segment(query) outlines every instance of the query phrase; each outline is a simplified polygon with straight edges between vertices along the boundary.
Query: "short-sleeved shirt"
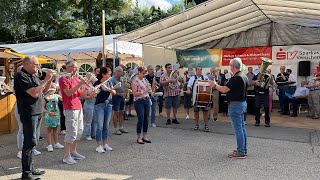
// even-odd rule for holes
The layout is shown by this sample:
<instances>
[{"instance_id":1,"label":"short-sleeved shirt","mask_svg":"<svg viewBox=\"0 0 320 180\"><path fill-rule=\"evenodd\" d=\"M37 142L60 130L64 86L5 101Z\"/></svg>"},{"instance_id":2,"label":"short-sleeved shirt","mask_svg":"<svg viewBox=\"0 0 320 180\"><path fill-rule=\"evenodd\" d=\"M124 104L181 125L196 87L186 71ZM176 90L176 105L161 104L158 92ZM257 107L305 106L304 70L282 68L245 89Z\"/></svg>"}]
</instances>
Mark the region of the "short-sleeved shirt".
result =
<instances>
[{"instance_id":1,"label":"short-sleeved shirt","mask_svg":"<svg viewBox=\"0 0 320 180\"><path fill-rule=\"evenodd\" d=\"M114 86L120 82L121 82L121 86L120 87L115 89L116 91L116 93L124 93L124 83L122 79L123 78L119 78L115 76L113 76L110 81L111 81L112 85Z\"/></svg>"},{"instance_id":2,"label":"short-sleeved shirt","mask_svg":"<svg viewBox=\"0 0 320 180\"><path fill-rule=\"evenodd\" d=\"M290 76L286 73L283 73L283 74L285 77L285 79L282 78L281 73L279 73L276 78L276 82L278 86L280 86L287 85L283 82L287 82L289 77Z\"/></svg>"},{"instance_id":3,"label":"short-sleeved shirt","mask_svg":"<svg viewBox=\"0 0 320 180\"><path fill-rule=\"evenodd\" d=\"M194 87L193 87L195 83L195 76L194 76L190 77L190 79L188 81L187 87L192 89L192 91ZM205 75L201 76L196 78L198 79L196 79L197 81L200 80L208 80L208 77Z\"/></svg>"},{"instance_id":4,"label":"short-sleeved shirt","mask_svg":"<svg viewBox=\"0 0 320 180\"><path fill-rule=\"evenodd\" d=\"M309 84L307 85L314 85L318 83L315 79L316 77L316 75L311 75L309 80ZM318 86L310 88L311 91L320 89L320 86Z\"/></svg>"},{"instance_id":5,"label":"short-sleeved shirt","mask_svg":"<svg viewBox=\"0 0 320 180\"><path fill-rule=\"evenodd\" d=\"M145 88L146 88L151 85L149 83L144 77L142 80L140 80L137 78L135 78L132 82L132 86L135 86L137 90L137 92L144 92ZM143 94L139 97L134 97L134 101L138 100L139 98L148 97L149 95L149 93L147 92Z\"/></svg>"},{"instance_id":6,"label":"short-sleeved shirt","mask_svg":"<svg viewBox=\"0 0 320 180\"><path fill-rule=\"evenodd\" d=\"M37 74L32 74L29 73L22 68L21 71L16 74L14 78L14 87L15 93L17 100L17 105L19 114L23 116L33 115L37 115L42 114L43 110L41 109L43 108L42 103L42 97L43 97L42 93L36 98L33 97L26 92L28 89L39 86L40 84L40 80Z\"/></svg>"},{"instance_id":7,"label":"short-sleeved shirt","mask_svg":"<svg viewBox=\"0 0 320 180\"><path fill-rule=\"evenodd\" d=\"M261 95L262 93L260 92L263 92L263 94L268 95L269 93L269 86L266 87L268 88L262 89L260 86L256 85L254 86L255 94L256 95ZM260 73L256 74L258 75L254 75L254 78L253 76L252 81L258 80L258 77Z\"/></svg>"},{"instance_id":8,"label":"short-sleeved shirt","mask_svg":"<svg viewBox=\"0 0 320 180\"><path fill-rule=\"evenodd\" d=\"M59 84L62 97L63 108L67 110L78 110L82 108L80 92L79 93L79 89L73 94L71 96L67 96L64 91L66 89L71 89L75 87L79 82L79 80L76 76L69 78L65 77L61 77L59 80Z\"/></svg>"},{"instance_id":9,"label":"short-sleeved shirt","mask_svg":"<svg viewBox=\"0 0 320 180\"><path fill-rule=\"evenodd\" d=\"M172 89L169 85L168 83L167 85L165 85L163 86L164 92L164 97L174 96L178 96L180 92L179 86L177 84L176 88ZM167 81L171 79L168 75L169 74L165 73L161 76L160 81L160 82Z\"/></svg>"},{"instance_id":10,"label":"short-sleeved shirt","mask_svg":"<svg viewBox=\"0 0 320 180\"><path fill-rule=\"evenodd\" d=\"M253 79L254 76L256 76L252 73L247 73L246 75L248 79L249 83L249 85L252 85ZM250 88L249 86L247 90L254 90L254 86L250 86Z\"/></svg>"},{"instance_id":11,"label":"short-sleeved shirt","mask_svg":"<svg viewBox=\"0 0 320 180\"><path fill-rule=\"evenodd\" d=\"M110 102L111 98L110 92L104 89L100 86L100 92L97 94L95 104L107 103L106 102L106 101ZM112 85L110 81L108 81L107 83L106 81L106 86L110 88L112 88ZM100 81L96 81L94 84L94 86L97 86L98 85L102 83Z\"/></svg>"},{"instance_id":12,"label":"short-sleeved shirt","mask_svg":"<svg viewBox=\"0 0 320 180\"><path fill-rule=\"evenodd\" d=\"M290 74L288 78L288 81L292 82L296 82L292 84L289 84L289 86L295 86L293 87L297 86L297 82L296 84L297 81L293 74Z\"/></svg>"},{"instance_id":13,"label":"short-sleeved shirt","mask_svg":"<svg viewBox=\"0 0 320 180\"><path fill-rule=\"evenodd\" d=\"M248 79L246 75L240 71L239 71L232 77L230 79L226 85L230 90L229 92L228 90L226 97L227 101L231 102L234 101L244 101L246 100L247 92L246 90L248 85Z\"/></svg>"}]
</instances>

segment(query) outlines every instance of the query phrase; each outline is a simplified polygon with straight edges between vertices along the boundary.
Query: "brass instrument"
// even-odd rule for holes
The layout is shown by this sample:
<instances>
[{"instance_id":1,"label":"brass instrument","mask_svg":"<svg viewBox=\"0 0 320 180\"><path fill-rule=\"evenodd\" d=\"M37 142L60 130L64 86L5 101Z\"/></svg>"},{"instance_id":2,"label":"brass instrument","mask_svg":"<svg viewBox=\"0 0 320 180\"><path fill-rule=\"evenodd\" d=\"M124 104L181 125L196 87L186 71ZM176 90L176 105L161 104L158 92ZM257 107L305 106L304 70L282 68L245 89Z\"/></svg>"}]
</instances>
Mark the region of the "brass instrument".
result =
<instances>
[{"instance_id":1,"label":"brass instrument","mask_svg":"<svg viewBox=\"0 0 320 180\"><path fill-rule=\"evenodd\" d=\"M125 93L124 97L126 103L127 102L130 100L130 95L132 92L131 84L132 80L136 77L136 74L132 74L129 78L129 74L126 73L123 77L124 79L123 78L124 86L124 95Z\"/></svg>"},{"instance_id":2,"label":"brass instrument","mask_svg":"<svg viewBox=\"0 0 320 180\"><path fill-rule=\"evenodd\" d=\"M62 77L71 77L71 73L63 72L58 72L52 69L44 68L40 69L39 72L40 74L48 72L49 70L53 71L53 75L55 76Z\"/></svg>"},{"instance_id":3,"label":"brass instrument","mask_svg":"<svg viewBox=\"0 0 320 180\"><path fill-rule=\"evenodd\" d=\"M111 76L110 78L106 80L98 85L94 87L94 91L98 94L100 91L100 87L105 84L113 78ZM120 85L123 83L120 82L118 83L114 86L113 85L113 89L116 89L122 86Z\"/></svg>"},{"instance_id":4,"label":"brass instrument","mask_svg":"<svg viewBox=\"0 0 320 180\"><path fill-rule=\"evenodd\" d=\"M262 93L263 93L264 90L268 88L269 88L270 83L272 83L272 76L270 74L266 73L266 71L269 65L273 63L272 60L264 57L261 57L262 62L261 63L260 69L260 73L257 78L259 83L258 82L258 87L259 85L261 91L259 92Z\"/></svg>"},{"instance_id":5,"label":"brass instrument","mask_svg":"<svg viewBox=\"0 0 320 180\"><path fill-rule=\"evenodd\" d=\"M169 87L172 89L176 89L179 85L178 84L178 75L177 74L178 70L174 70L176 71L172 71L170 75L170 78L175 81L173 83L169 83Z\"/></svg>"},{"instance_id":6,"label":"brass instrument","mask_svg":"<svg viewBox=\"0 0 320 180\"><path fill-rule=\"evenodd\" d=\"M159 90L159 86L157 84L156 80L156 76L157 75L153 74L153 79L151 87L151 95L152 97L156 95L155 94L157 90L158 88Z\"/></svg>"}]
</instances>

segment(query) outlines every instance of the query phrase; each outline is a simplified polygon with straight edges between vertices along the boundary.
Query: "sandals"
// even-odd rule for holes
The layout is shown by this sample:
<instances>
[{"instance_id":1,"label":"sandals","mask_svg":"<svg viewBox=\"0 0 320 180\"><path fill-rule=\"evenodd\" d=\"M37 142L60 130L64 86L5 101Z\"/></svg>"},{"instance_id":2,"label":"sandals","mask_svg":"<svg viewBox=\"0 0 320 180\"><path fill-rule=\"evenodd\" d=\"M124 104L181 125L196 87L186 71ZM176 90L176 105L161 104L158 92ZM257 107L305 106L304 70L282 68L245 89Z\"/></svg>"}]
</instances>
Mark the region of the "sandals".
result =
<instances>
[{"instance_id":1,"label":"sandals","mask_svg":"<svg viewBox=\"0 0 320 180\"><path fill-rule=\"evenodd\" d=\"M210 131L207 125L205 125L204 130L206 132L210 132Z\"/></svg>"},{"instance_id":2,"label":"sandals","mask_svg":"<svg viewBox=\"0 0 320 180\"><path fill-rule=\"evenodd\" d=\"M196 125L194 129L194 130L198 130L199 129L199 125Z\"/></svg>"}]
</instances>

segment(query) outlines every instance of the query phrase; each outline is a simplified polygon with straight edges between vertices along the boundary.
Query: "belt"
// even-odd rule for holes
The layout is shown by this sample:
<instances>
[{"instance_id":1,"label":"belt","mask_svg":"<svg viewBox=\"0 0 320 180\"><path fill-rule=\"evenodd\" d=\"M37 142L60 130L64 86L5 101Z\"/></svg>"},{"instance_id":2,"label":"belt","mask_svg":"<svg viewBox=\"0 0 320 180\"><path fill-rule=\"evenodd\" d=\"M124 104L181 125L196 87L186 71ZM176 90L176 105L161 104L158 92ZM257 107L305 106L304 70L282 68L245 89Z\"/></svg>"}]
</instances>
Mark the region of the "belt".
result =
<instances>
[{"instance_id":1,"label":"belt","mask_svg":"<svg viewBox=\"0 0 320 180\"><path fill-rule=\"evenodd\" d=\"M138 98L138 100L148 100L150 98L148 97L141 97L143 98Z\"/></svg>"},{"instance_id":2,"label":"belt","mask_svg":"<svg viewBox=\"0 0 320 180\"><path fill-rule=\"evenodd\" d=\"M312 90L309 91L315 91L320 90L320 89L314 89Z\"/></svg>"},{"instance_id":3,"label":"belt","mask_svg":"<svg viewBox=\"0 0 320 180\"><path fill-rule=\"evenodd\" d=\"M227 103L229 104L227 105L231 105L236 104L241 102L243 101L232 101Z\"/></svg>"}]
</instances>

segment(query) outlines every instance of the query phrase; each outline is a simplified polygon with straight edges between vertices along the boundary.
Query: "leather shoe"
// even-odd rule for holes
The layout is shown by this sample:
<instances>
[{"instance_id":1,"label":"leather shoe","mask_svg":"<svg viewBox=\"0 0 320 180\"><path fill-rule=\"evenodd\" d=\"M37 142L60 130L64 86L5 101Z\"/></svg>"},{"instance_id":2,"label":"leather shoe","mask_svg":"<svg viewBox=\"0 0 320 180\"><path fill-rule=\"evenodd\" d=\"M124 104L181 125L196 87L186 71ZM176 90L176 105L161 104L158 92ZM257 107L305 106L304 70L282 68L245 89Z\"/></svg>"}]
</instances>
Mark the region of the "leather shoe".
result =
<instances>
[{"instance_id":1,"label":"leather shoe","mask_svg":"<svg viewBox=\"0 0 320 180\"><path fill-rule=\"evenodd\" d=\"M297 114L292 114L291 117L297 117Z\"/></svg>"},{"instance_id":2,"label":"leather shoe","mask_svg":"<svg viewBox=\"0 0 320 180\"><path fill-rule=\"evenodd\" d=\"M290 115L290 112L282 112L281 115Z\"/></svg>"},{"instance_id":3,"label":"leather shoe","mask_svg":"<svg viewBox=\"0 0 320 180\"><path fill-rule=\"evenodd\" d=\"M151 141L146 139L142 138L142 141L146 143L151 143Z\"/></svg>"},{"instance_id":4,"label":"leather shoe","mask_svg":"<svg viewBox=\"0 0 320 180\"><path fill-rule=\"evenodd\" d=\"M46 173L46 171L44 170L35 169L32 171L32 175L42 175Z\"/></svg>"},{"instance_id":5,"label":"leather shoe","mask_svg":"<svg viewBox=\"0 0 320 180\"><path fill-rule=\"evenodd\" d=\"M31 174L33 173L22 173L21 180L40 180L41 178L40 177L36 177Z\"/></svg>"},{"instance_id":6,"label":"leather shoe","mask_svg":"<svg viewBox=\"0 0 320 180\"><path fill-rule=\"evenodd\" d=\"M143 140L142 142L138 140L137 139L137 143L140 144L144 144Z\"/></svg>"}]
</instances>

